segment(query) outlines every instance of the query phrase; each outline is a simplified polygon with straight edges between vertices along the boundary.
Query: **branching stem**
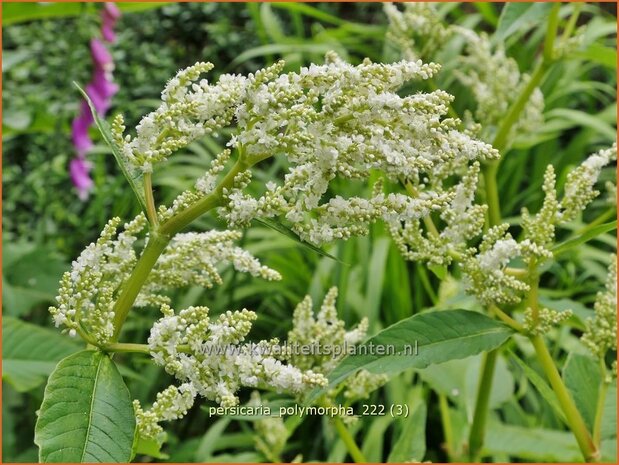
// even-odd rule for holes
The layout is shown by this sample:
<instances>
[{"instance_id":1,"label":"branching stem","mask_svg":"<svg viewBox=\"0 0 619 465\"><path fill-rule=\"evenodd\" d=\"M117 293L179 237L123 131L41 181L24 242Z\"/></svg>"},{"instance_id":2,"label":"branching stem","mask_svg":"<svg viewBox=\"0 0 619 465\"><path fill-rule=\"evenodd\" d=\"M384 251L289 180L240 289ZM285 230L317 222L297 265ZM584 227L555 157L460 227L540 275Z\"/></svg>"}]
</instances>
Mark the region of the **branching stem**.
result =
<instances>
[{"instance_id":1,"label":"branching stem","mask_svg":"<svg viewBox=\"0 0 619 465\"><path fill-rule=\"evenodd\" d=\"M502 155L507 148L511 129L519 119L534 90L538 87L554 59L553 54L559 19L560 3L555 3L552 7L545 37L543 57L536 67L529 80L509 109L507 114L500 125L492 144ZM498 348L484 355L479 386L476 400L474 416L469 437L469 456L476 461L481 450L485 433L485 425ZM496 177L500 159L485 164L482 170L488 207L488 225L493 226L501 223L501 212Z\"/></svg>"},{"instance_id":2,"label":"branching stem","mask_svg":"<svg viewBox=\"0 0 619 465\"><path fill-rule=\"evenodd\" d=\"M157 261L172 237L200 216L221 204L224 190L232 187L237 174L247 169L250 165L239 157L236 163L221 181L211 194L190 207L178 213L160 225L151 232L147 244L129 278L124 284L114 307L114 334L112 338L112 343L117 341L124 323L140 291ZM150 173L145 174L145 186L150 186ZM152 200L152 187L145 190L150 191ZM151 210L156 211L153 201Z\"/></svg>"}]
</instances>

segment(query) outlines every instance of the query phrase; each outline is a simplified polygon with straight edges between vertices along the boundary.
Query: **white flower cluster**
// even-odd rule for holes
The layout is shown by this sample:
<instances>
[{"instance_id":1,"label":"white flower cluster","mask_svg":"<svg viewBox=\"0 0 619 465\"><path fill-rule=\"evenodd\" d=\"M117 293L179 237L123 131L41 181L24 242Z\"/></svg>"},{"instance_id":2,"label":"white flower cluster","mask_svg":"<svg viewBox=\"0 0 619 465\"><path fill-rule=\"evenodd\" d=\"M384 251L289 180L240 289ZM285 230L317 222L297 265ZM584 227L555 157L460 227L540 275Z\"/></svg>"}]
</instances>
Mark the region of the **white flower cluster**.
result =
<instances>
[{"instance_id":1,"label":"white flower cluster","mask_svg":"<svg viewBox=\"0 0 619 465\"><path fill-rule=\"evenodd\" d=\"M237 231L211 231L199 233L194 232L177 234L168 245L151 272L136 302L137 306L169 303L169 299L161 294L162 290L193 285L209 288L216 284L222 284L221 277L217 268L230 264L238 271L268 280L280 280L281 276L278 272L260 264L258 260L245 250L234 245L234 241L240 239L241 233Z\"/></svg>"},{"instance_id":2,"label":"white flower cluster","mask_svg":"<svg viewBox=\"0 0 619 465\"><path fill-rule=\"evenodd\" d=\"M328 374L342 359L346 355L344 349L360 342L365 338L369 323L365 317L354 329L346 331L344 321L340 320L337 315L336 302L338 290L334 286L327 293L318 313L314 316L312 300L310 296L306 296L303 301L298 304L293 313L293 328L288 334L288 341L290 345L324 347L328 347L332 349L327 351L316 351L310 355L293 352L289 355L289 360L298 367L312 370L319 373ZM369 394L387 382L388 376L372 374L365 370L361 370L345 381L336 389L343 392L345 398L350 401L367 398ZM340 348L340 354L336 353L336 347Z\"/></svg>"},{"instance_id":3,"label":"white flower cluster","mask_svg":"<svg viewBox=\"0 0 619 465\"><path fill-rule=\"evenodd\" d=\"M490 229L486 232L478 248L478 253L474 248L470 250L462 263L465 289L476 296L481 303L515 304L520 301L520 294L528 290L529 286L517 278L506 273L505 269L509 262L520 255L524 248L507 232L509 224L501 224Z\"/></svg>"},{"instance_id":4,"label":"white flower cluster","mask_svg":"<svg viewBox=\"0 0 619 465\"><path fill-rule=\"evenodd\" d=\"M535 311L531 308L527 307L524 312L523 326L528 333L532 335L544 334L550 331L555 326L556 326L572 317L573 313L571 310L559 311L542 307Z\"/></svg>"},{"instance_id":5,"label":"white flower cluster","mask_svg":"<svg viewBox=\"0 0 619 465\"><path fill-rule=\"evenodd\" d=\"M207 307L190 307L181 311L177 314L167 305L162 305L162 311L164 316L156 322L151 330L148 342L151 354L156 362L181 381L191 383L199 395L228 407L238 404L236 393L242 386L252 387L267 386L279 392L285 391L299 394L313 387L325 385L327 378L310 370L303 371L294 366L285 364L280 360L268 354L276 354L277 340L262 341L256 345L242 345L256 318L256 313L246 310L223 313L213 321L209 319Z\"/></svg>"},{"instance_id":6,"label":"white flower cluster","mask_svg":"<svg viewBox=\"0 0 619 465\"><path fill-rule=\"evenodd\" d=\"M125 129L120 118L114 125L116 142L120 144L123 155L131 167L146 173L153 171L153 165L165 159L174 152L195 140L229 125L232 121L236 107L244 98L251 83L259 80L235 75L222 75L216 85L212 85L205 79L196 82L201 74L210 71L214 66L209 63L199 63L180 71L175 78L170 80L162 93L162 105L155 111L145 116L136 128L136 137L124 136L119 132Z\"/></svg>"},{"instance_id":7,"label":"white flower cluster","mask_svg":"<svg viewBox=\"0 0 619 465\"><path fill-rule=\"evenodd\" d=\"M393 3L385 2L383 7L389 23L386 38L400 49L405 59L425 59L435 53L449 38L454 33L453 28L445 25L438 12L435 4L426 2L405 2L403 11L399 10Z\"/></svg>"},{"instance_id":8,"label":"white flower cluster","mask_svg":"<svg viewBox=\"0 0 619 465\"><path fill-rule=\"evenodd\" d=\"M589 156L586 161L569 173L566 180L563 198L561 201L558 217L561 222L567 222L573 220L592 200L598 196L600 192L594 189L600 175L602 168L617 160L617 146L616 142L609 148L603 149L596 153Z\"/></svg>"},{"instance_id":9,"label":"white flower cluster","mask_svg":"<svg viewBox=\"0 0 619 465\"><path fill-rule=\"evenodd\" d=\"M463 65L462 72L456 70L455 74L462 83L471 90L476 102L475 119L484 129L484 139L489 141L493 138L498 125L523 89L528 84L529 76L520 72L517 62L506 54L501 44L494 45L485 33L478 35L470 29L456 27L457 32L466 40L466 54L461 58ZM544 99L543 94L539 88L535 88L519 118L510 131L510 140L515 134L535 132L543 122Z\"/></svg>"},{"instance_id":10,"label":"white flower cluster","mask_svg":"<svg viewBox=\"0 0 619 465\"><path fill-rule=\"evenodd\" d=\"M451 191L451 202L439 212L442 223L436 224L428 217L403 223L390 222L390 232L403 257L409 260L417 260L439 265L448 265L456 258L460 263L467 291L477 296L482 303L517 304L530 286L519 277L507 273L506 268L512 260L521 259L526 263L552 258L551 247L555 239L555 228L573 219L600 193L594 188L603 167L615 160L617 156L617 149L615 145L589 156L583 163L568 174L563 197L559 200L556 188L556 177L552 166L548 166L544 177L543 188L545 195L542 207L535 215L531 215L525 207L522 211L522 239L516 241L508 232L509 224L498 225L486 232L479 246L473 248L468 244L482 232L486 206L474 204L479 168L478 164L473 164L469 171ZM548 321L552 320L552 315L548 315ZM414 188L410 193L415 195Z\"/></svg>"},{"instance_id":11,"label":"white flower cluster","mask_svg":"<svg viewBox=\"0 0 619 465\"><path fill-rule=\"evenodd\" d=\"M491 140L495 134L497 126L520 93L521 89L527 85L529 76L520 72L516 61L507 56L501 44L493 44L485 33L478 34L470 29L446 24L438 13L436 5L431 3L412 2L405 3L403 12L388 2L383 6L389 22L387 38L401 50L403 56L409 59L416 57L428 61L435 61L440 58L438 53L451 37L458 36L465 40L465 50L459 58L460 66L453 72L462 84L469 88L476 102L475 118L484 130L483 136L484 140ZM519 119L510 132L510 137L521 131L535 130L543 120L544 99L540 89L536 88L527 103Z\"/></svg>"},{"instance_id":12,"label":"white flower cluster","mask_svg":"<svg viewBox=\"0 0 619 465\"><path fill-rule=\"evenodd\" d=\"M50 312L57 327L62 325L68 328L70 336L74 336L78 333L90 341L102 345L108 343L113 335L114 306L120 289L137 262L134 246L139 234L145 230L147 223L144 215L140 214L134 220L125 224L123 232L117 233L121 220L115 217L107 223L96 243L90 244L73 263L71 270L63 274L56 299L58 305L50 307ZM265 266L248 252L232 243L240 238L241 233L234 231L212 231L203 233L178 234L168 245L158 260L136 300L135 306L160 305L170 301L162 292L168 289L194 285L209 287L222 282L218 269L231 264L236 270L269 280L281 280L280 274Z\"/></svg>"},{"instance_id":13,"label":"white flower cluster","mask_svg":"<svg viewBox=\"0 0 619 465\"><path fill-rule=\"evenodd\" d=\"M224 205L220 212L231 226L245 226L254 218L283 216L304 239L319 243L366 233L369 224L377 220L412 220L444 206L451 199L442 189L442 182L458 167L462 170L472 161L499 157L494 149L456 130L459 121L443 118L453 97L440 90L400 97L396 91L410 80L428 79L438 71L439 66L418 61L403 61L391 64L378 64L365 61L357 66L346 63L330 52L324 65L312 65L295 73L282 74L283 61L249 76L223 75L215 85L205 80L194 82L209 66L200 63L182 72L165 87L161 108L143 118L134 137L122 135L123 125L115 123L116 139L132 167L149 173L153 165L201 135L231 124L236 118L236 127L228 145L237 153L242 167L230 185L218 192ZM375 169L394 181L406 180L421 190L416 198L394 193L378 193L370 199L333 197L328 188L335 178L364 179ZM258 199L242 191L251 181L250 166L269 157L284 155L291 166L281 183L270 182ZM159 212L162 221L187 208L214 190L218 177L231 154L228 150L216 159L208 173L197 182L194 190L182 193L172 206Z\"/></svg>"},{"instance_id":14,"label":"white flower cluster","mask_svg":"<svg viewBox=\"0 0 619 465\"><path fill-rule=\"evenodd\" d=\"M610 266L607 278L605 291L598 293L594 306L595 316L587 322L587 328L582 337L582 341L589 349L594 354L603 361L608 351L617 351L617 257L614 256ZM616 375L616 364L615 366L615 377Z\"/></svg>"},{"instance_id":15,"label":"white flower cluster","mask_svg":"<svg viewBox=\"0 0 619 465\"><path fill-rule=\"evenodd\" d=\"M112 218L104 228L97 242L89 245L72 264L71 270L64 273L60 282L59 294L56 298L57 305L49 308L56 326L65 325L69 330L69 334L75 336L77 332L91 336L98 344L104 344L112 337L114 330L113 324L115 293L136 263L136 256L133 245L136 240L136 235L142 231L147 224L144 215L138 215L135 219L124 225L124 231L117 235L117 229L121 222L119 218Z\"/></svg>"},{"instance_id":16,"label":"white flower cluster","mask_svg":"<svg viewBox=\"0 0 619 465\"><path fill-rule=\"evenodd\" d=\"M138 400L134 400L133 404L136 417L137 428L141 437L155 440L160 444L164 442L165 434L162 428L158 423L164 421L169 421L181 418L186 415L188 410L193 406L196 395L196 391L191 383L185 383L177 387L172 385L157 394L156 399L151 408L145 411L142 408Z\"/></svg>"},{"instance_id":17,"label":"white flower cluster","mask_svg":"<svg viewBox=\"0 0 619 465\"><path fill-rule=\"evenodd\" d=\"M486 205L475 205L475 197L480 169L479 163L475 162L463 177L460 183L453 188L449 196L451 200L440 212L440 217L444 224L442 231L431 231L425 235L422 226L423 220L416 219L402 223L398 221L389 222L390 232L395 243L403 257L409 260L419 260L438 265L449 265L454 257L467 251L467 242L481 233L485 219ZM423 219L428 221L428 217Z\"/></svg>"},{"instance_id":18,"label":"white flower cluster","mask_svg":"<svg viewBox=\"0 0 619 465\"><path fill-rule=\"evenodd\" d=\"M321 66L313 65L300 71L281 76L257 90L252 101L242 105L237 113L240 135L230 143L250 157L263 158L264 154L285 153L292 165L282 184L270 183L261 197L257 199L237 188L227 193L229 203L224 214L230 223L243 225L256 217L284 216L301 237L317 244L365 233L370 223L380 219L390 221L397 219L403 221L419 218L449 202L449 196L440 191L422 190L417 198L394 193L386 194L379 192L370 199L333 197L321 204L321 199L327 195L330 182L337 177L352 179L365 179L373 169L380 171L389 179L398 182L404 178L423 189L429 186L439 188L454 164L463 165L478 159L494 158L498 154L489 146L474 140L455 129L456 121L442 118L452 97L442 91L401 97L395 92L403 83L412 79L427 79L439 69L436 65L405 61L389 65L366 62L358 66L353 66L329 55L327 64ZM245 175L238 180L241 188L250 181Z\"/></svg>"}]
</instances>

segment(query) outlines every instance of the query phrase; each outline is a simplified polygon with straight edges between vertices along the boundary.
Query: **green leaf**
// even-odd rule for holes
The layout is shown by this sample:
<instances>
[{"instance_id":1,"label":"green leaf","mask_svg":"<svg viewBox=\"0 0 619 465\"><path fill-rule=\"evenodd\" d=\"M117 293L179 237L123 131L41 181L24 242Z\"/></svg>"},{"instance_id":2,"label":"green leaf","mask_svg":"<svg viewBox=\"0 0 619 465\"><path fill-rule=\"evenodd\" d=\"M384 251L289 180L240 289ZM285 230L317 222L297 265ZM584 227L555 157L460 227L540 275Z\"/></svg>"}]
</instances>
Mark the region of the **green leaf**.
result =
<instances>
[{"instance_id":1,"label":"green leaf","mask_svg":"<svg viewBox=\"0 0 619 465\"><path fill-rule=\"evenodd\" d=\"M50 4L30 3L25 4L15 3L7 3L3 6L2 17L3 26L6 26L17 23L40 19L60 17L66 17L79 15L84 10L84 5L77 3L54 3Z\"/></svg>"},{"instance_id":2,"label":"green leaf","mask_svg":"<svg viewBox=\"0 0 619 465\"><path fill-rule=\"evenodd\" d=\"M422 402L416 405L409 418L404 419L404 427L388 457L387 463L402 463L414 461L421 462L426 452L426 426L427 408L425 403Z\"/></svg>"},{"instance_id":3,"label":"green leaf","mask_svg":"<svg viewBox=\"0 0 619 465\"><path fill-rule=\"evenodd\" d=\"M6 315L2 320L3 349L2 372L2 379L8 382L19 392L24 392L35 388L44 383L47 377L53 370L59 360L66 356L79 350L79 346L57 332L49 329L30 324Z\"/></svg>"},{"instance_id":4,"label":"green leaf","mask_svg":"<svg viewBox=\"0 0 619 465\"><path fill-rule=\"evenodd\" d=\"M617 51L614 49L598 43L592 43L586 50L574 53L576 57L586 59L602 65L616 71L617 68Z\"/></svg>"},{"instance_id":5,"label":"green leaf","mask_svg":"<svg viewBox=\"0 0 619 465\"><path fill-rule=\"evenodd\" d=\"M512 359L523 371L529 380L535 387L541 395L552 408L556 415L564 422L566 422L562 409L554 392L542 377L534 370L516 355L512 352L508 352Z\"/></svg>"},{"instance_id":6,"label":"green leaf","mask_svg":"<svg viewBox=\"0 0 619 465\"><path fill-rule=\"evenodd\" d=\"M556 245L551 249L555 256L570 250L597 237L598 236L617 229L617 220L610 222L599 225L587 231L583 234L577 234L576 236L569 239Z\"/></svg>"},{"instance_id":7,"label":"green leaf","mask_svg":"<svg viewBox=\"0 0 619 465\"><path fill-rule=\"evenodd\" d=\"M143 211L146 212L146 202L140 173L130 169L125 160L124 156L114 142L109 123L100 117L95 108L93 103L87 94L78 84L73 82L88 103L96 125L105 141L111 149L114 156L122 172L132 189Z\"/></svg>"},{"instance_id":8,"label":"green leaf","mask_svg":"<svg viewBox=\"0 0 619 465\"><path fill-rule=\"evenodd\" d=\"M573 125L589 128L602 135L610 141L614 141L616 136L616 131L612 125L606 122L599 117L590 114L583 111L566 108L557 108L547 112L545 116L550 124L556 120L569 122L575 124Z\"/></svg>"},{"instance_id":9,"label":"green leaf","mask_svg":"<svg viewBox=\"0 0 619 465\"><path fill-rule=\"evenodd\" d=\"M475 407L481 368L481 355L458 360L454 360L431 366L419 371L420 378L431 386L433 390L448 397L457 404L463 406L468 415L472 415ZM493 409L498 407L511 398L514 391L514 380L503 357L498 357L494 373L488 408Z\"/></svg>"},{"instance_id":10,"label":"green leaf","mask_svg":"<svg viewBox=\"0 0 619 465\"><path fill-rule=\"evenodd\" d=\"M256 218L253 220L260 224L276 231L291 239L300 245L322 256L327 257L340 263L344 263L342 261L311 243L302 240L296 233L286 226L277 221L265 218Z\"/></svg>"},{"instance_id":11,"label":"green leaf","mask_svg":"<svg viewBox=\"0 0 619 465\"><path fill-rule=\"evenodd\" d=\"M495 35L497 39L503 41L514 33L519 32L524 33L544 21L548 15L552 5L547 3L506 3L499 18L498 25Z\"/></svg>"},{"instance_id":12,"label":"green leaf","mask_svg":"<svg viewBox=\"0 0 619 465\"><path fill-rule=\"evenodd\" d=\"M478 312L459 310L446 310L421 313L400 321L380 332L355 348L356 355L349 355L333 370L329 376L331 386L339 383L360 369L365 369L375 374L386 373L397 373L409 368L424 368L430 365L463 358L497 348L514 333L510 328ZM417 353L413 353L416 345Z\"/></svg>"},{"instance_id":13,"label":"green leaf","mask_svg":"<svg viewBox=\"0 0 619 465\"><path fill-rule=\"evenodd\" d=\"M62 360L49 378L35 429L35 442L39 447L39 457L41 462L72 462L77 463L128 462L131 457L136 425L131 398L127 388L115 365L109 357L101 352L86 350L72 355Z\"/></svg>"},{"instance_id":14,"label":"green leaf","mask_svg":"<svg viewBox=\"0 0 619 465\"><path fill-rule=\"evenodd\" d=\"M204 462L213 457L213 453L215 452L215 447L218 440L224 433L229 424L232 419L224 417L219 419L210 426L202 438L195 452L194 460L198 462Z\"/></svg>"},{"instance_id":15,"label":"green leaf","mask_svg":"<svg viewBox=\"0 0 619 465\"><path fill-rule=\"evenodd\" d=\"M278 8L285 9L291 12L297 12L309 17L312 17L326 23L330 23L336 25L341 25L346 23L346 21L342 19L320 10L319 9L304 3L290 2L284 2L280 3L273 3L272 6Z\"/></svg>"},{"instance_id":16,"label":"green leaf","mask_svg":"<svg viewBox=\"0 0 619 465\"><path fill-rule=\"evenodd\" d=\"M608 388L606 392L606 396L602 416L601 431L600 435L602 439L607 439L611 438L616 441L617 435L617 385L615 380Z\"/></svg>"},{"instance_id":17,"label":"green leaf","mask_svg":"<svg viewBox=\"0 0 619 465\"><path fill-rule=\"evenodd\" d=\"M442 265L437 265L433 264L428 266L428 268L439 280L443 281L447 276L448 271L446 266Z\"/></svg>"},{"instance_id":18,"label":"green leaf","mask_svg":"<svg viewBox=\"0 0 619 465\"><path fill-rule=\"evenodd\" d=\"M496 27L498 24L498 18L495 11L495 3L476 2L472 3L487 23L488 22L492 26Z\"/></svg>"},{"instance_id":19,"label":"green leaf","mask_svg":"<svg viewBox=\"0 0 619 465\"><path fill-rule=\"evenodd\" d=\"M323 55L337 47L332 43L306 43L300 42L298 43L285 43L269 44L255 47L247 50L236 57L230 64L228 68L232 68L253 58L259 57L271 54L277 54L282 55L288 53L301 53L303 52ZM339 47L336 51L341 55L346 55L339 52L344 52Z\"/></svg>"},{"instance_id":20,"label":"green leaf","mask_svg":"<svg viewBox=\"0 0 619 465\"><path fill-rule=\"evenodd\" d=\"M552 462L561 462L565 463L582 461L582 455L574 437L571 432L507 425L496 422L488 425L484 443L483 454L484 456L501 454L529 461Z\"/></svg>"},{"instance_id":21,"label":"green leaf","mask_svg":"<svg viewBox=\"0 0 619 465\"><path fill-rule=\"evenodd\" d=\"M369 426L366 431L367 431L365 438L361 447L361 451L367 462L372 463L378 463L382 461L384 444L387 430L393 422L390 416L386 415L387 416L377 416L371 419L368 419Z\"/></svg>"},{"instance_id":22,"label":"green leaf","mask_svg":"<svg viewBox=\"0 0 619 465\"><path fill-rule=\"evenodd\" d=\"M571 353L568 357L563 370L563 379L575 402L590 432L594 425L597 403L599 395L599 386L602 381L600 371L596 361L592 358L581 354Z\"/></svg>"},{"instance_id":23,"label":"green leaf","mask_svg":"<svg viewBox=\"0 0 619 465\"><path fill-rule=\"evenodd\" d=\"M3 267L4 273L2 298L4 311L10 316L20 316L26 314L34 307L43 303L49 303L53 301L58 289L58 284L63 273L67 269L67 265L54 248L47 246L40 246L27 242L17 242L3 244Z\"/></svg>"},{"instance_id":24,"label":"green leaf","mask_svg":"<svg viewBox=\"0 0 619 465\"><path fill-rule=\"evenodd\" d=\"M134 451L136 455L144 455L155 458L165 460L169 458L168 455L161 452L161 445L158 441L151 439L146 439L140 436L138 436Z\"/></svg>"},{"instance_id":25,"label":"green leaf","mask_svg":"<svg viewBox=\"0 0 619 465\"><path fill-rule=\"evenodd\" d=\"M263 25L265 31L272 41L276 43L280 43L286 40L286 38L280 19L274 14L270 3L262 3L260 6L260 19Z\"/></svg>"}]
</instances>

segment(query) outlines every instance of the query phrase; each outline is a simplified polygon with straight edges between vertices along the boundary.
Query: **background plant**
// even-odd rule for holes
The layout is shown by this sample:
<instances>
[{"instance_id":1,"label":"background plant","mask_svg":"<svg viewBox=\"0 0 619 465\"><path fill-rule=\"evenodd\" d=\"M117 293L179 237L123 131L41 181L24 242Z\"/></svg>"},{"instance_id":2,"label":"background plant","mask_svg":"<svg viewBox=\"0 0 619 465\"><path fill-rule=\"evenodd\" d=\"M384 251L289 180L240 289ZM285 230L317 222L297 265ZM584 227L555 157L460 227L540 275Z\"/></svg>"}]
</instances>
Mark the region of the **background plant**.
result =
<instances>
[{"instance_id":1,"label":"background plant","mask_svg":"<svg viewBox=\"0 0 619 465\"><path fill-rule=\"evenodd\" d=\"M269 255L266 263L286 276L296 277L265 288L240 276L234 278L233 283L215 291L207 291L206 301L230 302L229 307L249 306L261 310L265 319L257 323L268 334L272 333L271 323L277 323L281 336L288 329L281 323L289 318L290 309L308 291L319 300L331 284L339 284L341 295L337 305L341 315L350 322L367 315L370 325L370 334L387 325L440 301L443 309L450 298L461 308L468 301L459 294L457 284L449 279L438 288L438 281L442 271L434 266L430 269L416 265L405 265L379 226L369 237L351 240L334 247L329 251L347 263L361 264L347 267L302 248L272 230L264 229L252 229L245 238L250 249L262 253L277 249L282 257ZM560 186L569 167L580 162L586 154L593 152L597 147L611 142L614 122L614 73L612 58L604 60L613 50L605 34L613 34L612 18L605 27L605 16L591 6L586 6L581 16L587 23L587 33L592 42L583 44L569 60L562 61L551 70L542 85L546 106L544 131L517 141L498 174L498 191L510 201L502 204L502 215L507 218L517 215L524 199L530 211L536 212L542 200L541 182L546 165L550 163L555 166ZM562 306L582 313L579 318L574 317L568 323L572 330L562 329L552 333L556 338L555 353L560 363L578 345L574 335L584 328L582 321L587 318L585 307L591 303L604 278L609 259L599 251L612 249L614 241L608 235L597 230L596 239L590 244L577 243L578 248L566 249L557 265L553 265L544 275L540 292L542 299L555 307ZM535 362L529 362L527 348L517 344L512 351L517 358L499 359L500 377L504 392L516 395L491 400L492 414L498 414L504 423L499 427L489 430L498 437L485 442L496 449L488 449L485 453L496 457L513 456L537 461L549 456L548 447L541 448L530 447L526 450L516 449L504 440L520 433L526 437L532 425L548 429L561 427L552 406L553 402L531 388L535 373L528 372L515 360L522 359L535 368ZM441 428L433 428L441 410L459 418L466 418L474 402L462 400L465 392L473 392L474 388L463 385L455 388L440 385L440 380L444 378L444 371L453 372L448 379L457 380L460 373L474 373L468 378L475 379L476 363L460 362L444 368L432 378L432 368L403 375L424 381L415 392L415 397L411 404L418 404L430 409L427 419L427 431L441 431ZM203 440L203 458L213 453L212 444L220 450L244 455L243 448L226 449L226 437L239 438L245 423L220 421L217 428L206 428L204 423L210 424L212 420L203 418L202 423L180 423L172 426L170 451L176 450L174 443L176 428L182 428L184 424L191 425L182 435L187 452L201 441L201 434L207 429L209 436ZM349 33L342 25L325 22L326 17L316 18L316 9L301 12L304 28L301 33L285 29L293 23L288 21L296 7L277 6L269 9L260 7L257 18L265 22L270 17L282 18L285 25L282 41L289 35L298 43L304 41L303 34L314 37L319 26L335 35L340 28ZM219 152L218 148L201 150L196 146L194 152L200 156L174 158L180 165L171 164L169 174L160 189L169 188L170 195L186 188L188 179L196 176L191 175L186 164L204 160L197 169L203 171L210 158L209 154ZM533 56L538 49L542 34L520 29L507 36L508 53L518 59L520 70L530 70ZM364 421L355 434L368 457L385 458L377 455L380 448L371 440L362 439L380 436L377 432L387 429L393 445L397 443L400 422L393 422L378 418ZM440 15L447 15L449 22L479 23L478 30L492 31L492 23L497 20L497 10L480 5L473 7L463 7L449 10L447 6L440 8ZM35 261L43 254L50 255L49 250L42 252L24 247L13 263L25 256L28 260L22 260L23 278L19 277L20 269L4 278L14 282L17 291L31 289L32 268L41 269L38 264L28 268L27 264ZM437 76L437 85L456 95L455 111L464 114L466 94L458 90L459 83L453 79L453 88L441 79L449 80L451 74L448 69ZM76 256L85 241L72 233L68 239L76 242L72 251L66 252L66 238L45 233L45 248L49 249L47 237L53 238L51 249L55 249L59 243L61 252L71 259ZM379 60L382 47L379 36L368 27L368 43L373 44L364 51L349 51L352 60L367 55ZM612 219L614 211L601 197L586 214L582 225L608 212L606 220ZM444 458L444 451L438 446L443 438L430 435L428 439L428 458ZM378 395L380 399L403 398L404 392L397 394L397 381L388 384ZM192 60L172 64L162 77L160 83L144 95L155 95L165 80L179 64L188 64L202 57L197 56ZM151 390L141 398L148 399L168 381L159 382L159 386L146 388L142 380L129 388L133 391ZM97 216L98 226L83 227L91 239L110 215L106 212ZM195 289L185 295L186 303L205 301L204 291ZM49 279L46 297L33 293L32 298L49 299L55 291L57 279ZM144 322L134 321L136 340L144 338ZM456 418L451 427L452 440L459 442L458 437L467 436L459 432ZM31 312L29 318L34 321L44 321L44 311L40 308ZM319 447L310 447L316 451L329 447L330 440L326 437L319 439ZM310 420L301 425L296 435L302 438L304 429L315 429ZM33 418L21 420L23 431L31 431ZM245 434L247 451L254 450L250 430ZM29 231L45 229L49 223L42 220L34 228L23 228ZM282 167L274 164L264 178L272 177ZM114 188L101 198L105 206L113 197ZM314 57L301 57L301 60L318 60L325 50L319 50ZM332 459L341 459L342 449L334 447ZM419 409L416 419L423 425L425 417ZM295 454L295 444L293 436L287 447ZM364 22L368 17L361 11L356 22ZM515 378L519 391L509 387L510 380ZM35 288L40 290L45 279L39 277ZM274 59L282 50L272 49L270 59ZM66 267L58 260L56 275ZM525 47L509 47L510 43L526 43ZM124 358L128 366L137 363L135 359ZM95 202L92 212L104 212ZM112 213L127 217L131 215L118 210ZM68 100L75 101L75 95L67 92ZM32 221L33 216L28 215L22 224ZM612 178L612 172L605 172L602 177ZM115 170L110 159L106 169ZM220 433L223 439L219 442L213 438ZM47 152L41 152L42 160L47 160ZM505 366L511 367L511 375L504 370ZM256 297L256 290L267 297ZM257 62L246 69L252 69L261 63ZM39 393L39 402L32 400L33 409L40 401ZM582 226L569 226L578 231ZM336 48L334 40L328 48ZM13 217L5 213L5 221ZM15 153L8 150L5 144L5 153ZM592 59L603 63L592 64ZM384 21L382 15L374 18ZM566 460L567 456L553 458ZM469 304L472 308L476 305L469 300ZM265 42L274 40L266 36ZM136 111L136 117L144 111ZM9 163L5 155L5 167ZM123 183L119 177L117 186ZM566 7L566 16L571 11ZM11 190L5 188L5 195ZM540 32L544 29L540 22ZM446 61L455 65L456 61ZM71 202L63 202L63 207ZM535 431L539 435L545 431ZM573 444L567 440L563 444ZM524 33L524 42L520 38ZM570 234L568 229L563 234ZM570 451L572 446L565 446ZM558 440L559 436L552 434Z\"/></svg>"}]
</instances>

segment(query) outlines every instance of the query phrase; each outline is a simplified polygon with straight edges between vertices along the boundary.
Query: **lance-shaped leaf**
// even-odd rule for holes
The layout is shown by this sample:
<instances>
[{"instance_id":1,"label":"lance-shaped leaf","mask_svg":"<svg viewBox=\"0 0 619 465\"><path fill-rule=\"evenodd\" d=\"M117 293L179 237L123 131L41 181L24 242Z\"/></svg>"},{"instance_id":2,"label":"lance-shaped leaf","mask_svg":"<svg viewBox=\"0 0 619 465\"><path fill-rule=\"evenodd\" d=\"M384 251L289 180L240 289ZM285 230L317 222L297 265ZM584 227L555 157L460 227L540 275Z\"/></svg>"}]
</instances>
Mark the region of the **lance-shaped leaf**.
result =
<instances>
[{"instance_id":1,"label":"lance-shaped leaf","mask_svg":"<svg viewBox=\"0 0 619 465\"><path fill-rule=\"evenodd\" d=\"M339 383L360 369L365 369L372 373L378 374L382 373L393 374L409 368L423 368L430 365L463 358L494 349L499 346L513 334L512 329L478 312L462 310L446 310L421 313L401 321L383 330L355 348L354 355L349 355L333 370L329 376L331 386Z\"/></svg>"},{"instance_id":2,"label":"lance-shaped leaf","mask_svg":"<svg viewBox=\"0 0 619 465\"><path fill-rule=\"evenodd\" d=\"M131 170L119 148L114 141L109 124L103 119L99 115L96 110L92 101L87 94L75 81L74 84L81 93L88 104L93 116L94 121L104 140L110 148L122 172L132 189L143 211L146 212L146 201L144 195L144 191L142 183L141 174L135 170Z\"/></svg>"},{"instance_id":3,"label":"lance-shaped leaf","mask_svg":"<svg viewBox=\"0 0 619 465\"><path fill-rule=\"evenodd\" d=\"M39 458L41 462L70 462L77 463L128 462L131 458L136 425L131 398L128 390L114 363L108 356L99 351L85 350L61 360L49 379L35 429L35 442L39 447Z\"/></svg>"}]
</instances>

